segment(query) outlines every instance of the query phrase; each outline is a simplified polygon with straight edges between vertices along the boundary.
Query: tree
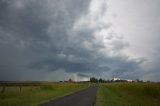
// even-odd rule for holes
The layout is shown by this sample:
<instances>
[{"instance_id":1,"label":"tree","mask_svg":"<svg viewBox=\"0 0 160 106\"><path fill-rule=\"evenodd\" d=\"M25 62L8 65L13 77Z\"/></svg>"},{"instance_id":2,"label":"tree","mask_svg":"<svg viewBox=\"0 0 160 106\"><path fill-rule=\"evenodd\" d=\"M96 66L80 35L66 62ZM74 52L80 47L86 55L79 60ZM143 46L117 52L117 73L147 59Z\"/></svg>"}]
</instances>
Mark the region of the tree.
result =
<instances>
[{"instance_id":1,"label":"tree","mask_svg":"<svg viewBox=\"0 0 160 106\"><path fill-rule=\"evenodd\" d=\"M90 79L90 83L91 82L97 83L98 81L99 80L94 77L91 77Z\"/></svg>"},{"instance_id":2,"label":"tree","mask_svg":"<svg viewBox=\"0 0 160 106\"><path fill-rule=\"evenodd\" d=\"M67 81L69 82L73 82L73 80L71 78Z\"/></svg>"},{"instance_id":3,"label":"tree","mask_svg":"<svg viewBox=\"0 0 160 106\"><path fill-rule=\"evenodd\" d=\"M104 82L101 77L99 80L100 83Z\"/></svg>"}]
</instances>

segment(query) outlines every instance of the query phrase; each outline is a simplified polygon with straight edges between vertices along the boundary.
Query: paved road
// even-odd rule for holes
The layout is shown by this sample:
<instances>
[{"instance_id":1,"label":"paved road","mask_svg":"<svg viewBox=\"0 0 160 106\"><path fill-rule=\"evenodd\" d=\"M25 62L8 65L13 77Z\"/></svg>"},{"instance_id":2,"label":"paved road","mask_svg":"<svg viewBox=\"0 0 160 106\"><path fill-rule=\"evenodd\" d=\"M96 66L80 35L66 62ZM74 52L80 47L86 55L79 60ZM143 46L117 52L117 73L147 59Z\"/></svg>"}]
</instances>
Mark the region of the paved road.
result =
<instances>
[{"instance_id":1,"label":"paved road","mask_svg":"<svg viewBox=\"0 0 160 106\"><path fill-rule=\"evenodd\" d=\"M38 105L41 106L93 106L95 105L96 95L97 90L97 86L92 86L94 87L90 87L86 89L82 90L70 95L57 99L49 101L49 102L42 104Z\"/></svg>"}]
</instances>

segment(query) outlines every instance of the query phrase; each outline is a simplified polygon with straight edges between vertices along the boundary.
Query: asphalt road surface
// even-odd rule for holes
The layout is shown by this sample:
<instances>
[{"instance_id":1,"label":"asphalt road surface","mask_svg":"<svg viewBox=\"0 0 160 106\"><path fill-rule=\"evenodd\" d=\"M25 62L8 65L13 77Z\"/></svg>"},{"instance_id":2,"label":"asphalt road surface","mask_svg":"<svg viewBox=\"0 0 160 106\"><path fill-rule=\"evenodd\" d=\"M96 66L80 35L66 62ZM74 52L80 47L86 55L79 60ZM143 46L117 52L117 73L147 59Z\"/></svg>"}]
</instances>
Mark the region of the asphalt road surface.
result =
<instances>
[{"instance_id":1,"label":"asphalt road surface","mask_svg":"<svg viewBox=\"0 0 160 106\"><path fill-rule=\"evenodd\" d=\"M41 106L93 106L95 105L96 95L97 90L97 86L93 86L91 87L90 87L86 89L82 90L72 94L58 99L52 100L46 103L38 105Z\"/></svg>"}]
</instances>

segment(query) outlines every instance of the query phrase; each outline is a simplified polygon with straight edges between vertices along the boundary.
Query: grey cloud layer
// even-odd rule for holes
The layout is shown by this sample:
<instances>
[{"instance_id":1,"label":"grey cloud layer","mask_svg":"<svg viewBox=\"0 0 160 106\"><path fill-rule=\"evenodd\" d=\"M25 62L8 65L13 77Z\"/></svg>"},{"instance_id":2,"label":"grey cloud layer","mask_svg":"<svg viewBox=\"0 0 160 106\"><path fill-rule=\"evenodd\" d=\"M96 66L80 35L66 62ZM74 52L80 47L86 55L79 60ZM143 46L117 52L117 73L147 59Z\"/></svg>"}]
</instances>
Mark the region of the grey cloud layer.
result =
<instances>
[{"instance_id":1,"label":"grey cloud layer","mask_svg":"<svg viewBox=\"0 0 160 106\"><path fill-rule=\"evenodd\" d=\"M101 26L96 23L92 26L90 19L92 15L101 16L103 11L102 10L100 14L96 13L91 14L89 8L91 4L91 1L81 0L28 0L29 1L23 0L10 0L2 1L0 3L0 68L0 80L17 79L21 79L21 76L26 76L22 71L33 70L31 71L45 70L46 72L51 71L55 71L59 69L62 69L69 73L69 72L92 73L101 73L111 71L113 75L115 74L122 75L126 72L131 72L135 70L139 67L140 62L135 59L131 59L126 55L121 52L128 44L122 38L115 35L105 35L111 37L106 37L105 41L104 43L98 35L100 31L104 29L107 30L112 26L109 22ZM103 23L98 21L98 18L94 18L100 23ZM10 73L12 76L10 79ZM41 73L38 74L41 75Z\"/></svg>"}]
</instances>

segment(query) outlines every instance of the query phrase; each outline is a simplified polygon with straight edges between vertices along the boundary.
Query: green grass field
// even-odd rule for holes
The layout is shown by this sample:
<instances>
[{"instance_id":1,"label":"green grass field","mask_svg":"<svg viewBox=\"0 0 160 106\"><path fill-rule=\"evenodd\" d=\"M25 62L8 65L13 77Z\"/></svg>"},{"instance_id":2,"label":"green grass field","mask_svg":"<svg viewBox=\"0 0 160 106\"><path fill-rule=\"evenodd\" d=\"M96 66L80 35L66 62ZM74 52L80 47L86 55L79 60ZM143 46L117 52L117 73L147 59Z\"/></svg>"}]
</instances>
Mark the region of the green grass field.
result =
<instances>
[{"instance_id":1,"label":"green grass field","mask_svg":"<svg viewBox=\"0 0 160 106\"><path fill-rule=\"evenodd\" d=\"M0 89L0 106L36 106L36 105L47 101L58 97L64 96L68 94L72 93L81 89L88 87L88 84L80 83L45 83L41 84L36 84L38 85L33 84L29 84L21 86L15 84L7 85L4 91L4 88L1 84Z\"/></svg>"},{"instance_id":2,"label":"green grass field","mask_svg":"<svg viewBox=\"0 0 160 106\"><path fill-rule=\"evenodd\" d=\"M160 106L160 84L156 84L138 83L112 83L110 84L100 84L97 95L96 104L96 106Z\"/></svg>"},{"instance_id":3,"label":"green grass field","mask_svg":"<svg viewBox=\"0 0 160 106\"><path fill-rule=\"evenodd\" d=\"M46 83L19 83L21 84L12 83L6 84L4 89L4 85L0 85L0 106L35 106L38 104L49 101L49 100L64 96L70 94L74 92L88 87L89 83L48 83L44 82ZM96 101L96 106L160 106L160 84L148 83L107 83L105 84L99 84Z\"/></svg>"}]
</instances>

